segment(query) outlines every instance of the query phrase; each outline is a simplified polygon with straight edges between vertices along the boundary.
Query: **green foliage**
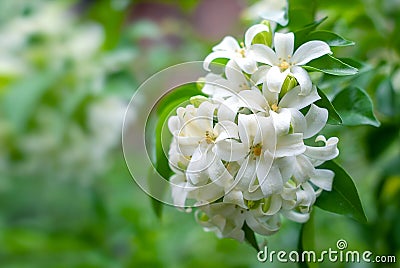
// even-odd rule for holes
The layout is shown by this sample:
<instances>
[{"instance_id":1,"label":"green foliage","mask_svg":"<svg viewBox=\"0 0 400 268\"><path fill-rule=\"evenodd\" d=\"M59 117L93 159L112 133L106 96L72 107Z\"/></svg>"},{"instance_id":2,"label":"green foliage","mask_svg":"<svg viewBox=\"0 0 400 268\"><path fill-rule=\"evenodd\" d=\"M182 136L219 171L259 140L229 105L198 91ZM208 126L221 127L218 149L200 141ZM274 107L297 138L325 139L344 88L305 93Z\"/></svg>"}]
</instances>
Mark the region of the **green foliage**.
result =
<instances>
[{"instance_id":1,"label":"green foliage","mask_svg":"<svg viewBox=\"0 0 400 268\"><path fill-rule=\"evenodd\" d=\"M59 73L52 71L48 71L41 74L35 74L20 80L14 84L8 89L3 97L2 107L4 112L17 131L22 132L27 126L28 122L40 104L43 96L49 88L58 78Z\"/></svg>"},{"instance_id":2,"label":"green foliage","mask_svg":"<svg viewBox=\"0 0 400 268\"><path fill-rule=\"evenodd\" d=\"M324 30L318 30L312 32L305 37L310 41L313 40L320 40L326 42L329 46L334 47L339 47L350 46L356 44L352 41L350 41L345 39L341 36L333 32Z\"/></svg>"},{"instance_id":3,"label":"green foliage","mask_svg":"<svg viewBox=\"0 0 400 268\"><path fill-rule=\"evenodd\" d=\"M362 223L366 223L367 221L358 193L357 189L351 177L343 168L333 161L327 161L318 168L324 168L329 169L335 172L335 175L331 192L323 191L321 195L318 198L315 204L317 206L324 210L348 216L353 218Z\"/></svg>"},{"instance_id":4,"label":"green foliage","mask_svg":"<svg viewBox=\"0 0 400 268\"><path fill-rule=\"evenodd\" d=\"M315 211L314 211L310 214L310 218L306 223L302 224L302 225L298 242L298 246L299 252L308 251L315 251L315 224L314 217ZM318 263L314 262L300 262L299 265L300 268L316 268L318 267Z\"/></svg>"},{"instance_id":5,"label":"green foliage","mask_svg":"<svg viewBox=\"0 0 400 268\"><path fill-rule=\"evenodd\" d=\"M252 44L263 44L270 47L272 46L272 30L269 22L268 21L264 22L261 22L268 26L269 30L269 32L264 32L266 31L257 34L254 38L252 42Z\"/></svg>"},{"instance_id":6,"label":"green foliage","mask_svg":"<svg viewBox=\"0 0 400 268\"><path fill-rule=\"evenodd\" d=\"M288 12L289 22L287 27L292 31L295 31L302 28L307 25L314 23L317 5L317 1L313 0L309 1L303 0L288 0L288 5L289 9Z\"/></svg>"},{"instance_id":7,"label":"green foliage","mask_svg":"<svg viewBox=\"0 0 400 268\"><path fill-rule=\"evenodd\" d=\"M169 162L166 154L169 149L169 144L171 139L171 135L165 126L168 119L177 108L183 105L187 105L189 101L194 95L203 95L196 83L189 83L191 84L186 84L174 89L161 98L161 99L153 109L152 113L150 115L146 125L145 136L146 145L153 164L156 170L154 171L152 167L149 171L149 177L148 181L151 182L151 177L154 176L154 172L157 172L168 181L172 173L172 172L169 166ZM157 216L161 217L163 204L156 199L152 198L153 209ZM159 191L163 194L164 189L158 189L160 188L155 186L151 189Z\"/></svg>"},{"instance_id":8,"label":"green foliage","mask_svg":"<svg viewBox=\"0 0 400 268\"><path fill-rule=\"evenodd\" d=\"M318 107L324 108L328 110L328 119L327 123L333 125L338 125L342 124L342 119L330 101L324 93L319 89L318 88L318 93L321 98L321 99L316 102L315 101L315 105L320 106Z\"/></svg>"},{"instance_id":9,"label":"green foliage","mask_svg":"<svg viewBox=\"0 0 400 268\"><path fill-rule=\"evenodd\" d=\"M256 237L254 232L245 222L241 230L243 230L245 234L245 238L246 242L250 244L257 252L260 251L259 245L258 245Z\"/></svg>"},{"instance_id":10,"label":"green foliage","mask_svg":"<svg viewBox=\"0 0 400 268\"><path fill-rule=\"evenodd\" d=\"M304 68L310 71L317 71L332 75L341 76L345 76L357 74L358 70L357 69L330 55L325 55L306 64L308 65L304 66Z\"/></svg>"},{"instance_id":11,"label":"green foliage","mask_svg":"<svg viewBox=\"0 0 400 268\"><path fill-rule=\"evenodd\" d=\"M371 99L365 91L359 88L355 87L350 87L343 90L336 95L332 103L336 108L341 116L343 120L343 124L349 126L364 125L362 124L378 127L380 126L380 122L376 118L373 112L373 107Z\"/></svg>"},{"instance_id":12,"label":"green foliage","mask_svg":"<svg viewBox=\"0 0 400 268\"><path fill-rule=\"evenodd\" d=\"M324 22L327 18L328 17L324 17L324 18L314 21L311 22L305 26L301 28L294 31L295 39L295 46L296 48L300 46L302 44L307 41L308 35L312 32Z\"/></svg>"}]
</instances>

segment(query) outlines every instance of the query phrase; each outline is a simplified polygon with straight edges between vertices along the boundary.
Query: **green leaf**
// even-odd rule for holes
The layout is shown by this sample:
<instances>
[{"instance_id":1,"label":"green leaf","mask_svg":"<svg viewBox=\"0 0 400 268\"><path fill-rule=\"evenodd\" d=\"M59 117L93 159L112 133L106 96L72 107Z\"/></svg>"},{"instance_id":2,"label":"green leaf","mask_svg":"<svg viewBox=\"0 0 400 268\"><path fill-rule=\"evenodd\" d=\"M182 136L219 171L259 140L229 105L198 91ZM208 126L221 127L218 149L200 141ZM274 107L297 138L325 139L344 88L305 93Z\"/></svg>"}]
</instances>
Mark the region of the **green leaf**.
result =
<instances>
[{"instance_id":1,"label":"green leaf","mask_svg":"<svg viewBox=\"0 0 400 268\"><path fill-rule=\"evenodd\" d=\"M162 215L162 211L164 203L154 198L150 195L149 195L151 199L151 205L154 212L159 219L161 219ZM159 196L164 193L166 189L161 189L161 188L158 182L157 185L153 185L154 180L148 179L149 187L151 193L155 193L156 190L157 192L157 196ZM148 175L149 177L151 176L155 176L156 170L153 169L153 167L150 167Z\"/></svg>"},{"instance_id":2,"label":"green leaf","mask_svg":"<svg viewBox=\"0 0 400 268\"><path fill-rule=\"evenodd\" d=\"M371 125L376 127L380 127L380 123L376 118L373 112L373 105L371 100L367 93L363 90L359 88L355 87L348 87L337 94L334 99L332 103L336 108L341 116L343 120L343 125L351 126L362 125Z\"/></svg>"},{"instance_id":3,"label":"green leaf","mask_svg":"<svg viewBox=\"0 0 400 268\"><path fill-rule=\"evenodd\" d=\"M367 132L365 141L368 145L366 148L367 156L370 161L374 161L382 155L392 144L396 142L396 140L399 136L399 129L398 124L395 123L391 124L383 124L378 128L374 128Z\"/></svg>"},{"instance_id":4,"label":"green leaf","mask_svg":"<svg viewBox=\"0 0 400 268\"><path fill-rule=\"evenodd\" d=\"M310 218L306 223L302 224L302 225L299 238L298 245L299 252L308 251L315 251L315 231L314 215L315 211L311 211ZM303 268L311 267L309 268L318 267L318 263L316 262L299 262L299 267ZM317 260L317 255L316 258Z\"/></svg>"},{"instance_id":5,"label":"green leaf","mask_svg":"<svg viewBox=\"0 0 400 268\"><path fill-rule=\"evenodd\" d=\"M308 35L312 32L323 22L328 18L326 17L325 17L321 19L313 22L307 25L303 28L294 31L295 39L295 48L297 48L304 43L308 41L307 38Z\"/></svg>"},{"instance_id":6,"label":"green leaf","mask_svg":"<svg viewBox=\"0 0 400 268\"><path fill-rule=\"evenodd\" d=\"M273 32L271 28L270 23L269 21L264 21L261 23L265 25L269 28L269 32L264 31L257 34L253 39L252 44L262 44L271 47L272 45L272 32Z\"/></svg>"},{"instance_id":7,"label":"green leaf","mask_svg":"<svg viewBox=\"0 0 400 268\"><path fill-rule=\"evenodd\" d=\"M320 40L326 42L329 46L336 47L340 47L353 45L356 44L352 41L350 41L345 39L341 36L333 32L329 31L321 30L317 30L319 31L314 31L310 33L307 37L308 41L315 40Z\"/></svg>"},{"instance_id":8,"label":"green leaf","mask_svg":"<svg viewBox=\"0 0 400 268\"><path fill-rule=\"evenodd\" d=\"M324 93L319 89L318 88L318 93L321 98L321 99L314 103L319 107L324 108L328 110L328 119L327 123L333 125L338 125L342 124L342 119L330 101Z\"/></svg>"},{"instance_id":9,"label":"green leaf","mask_svg":"<svg viewBox=\"0 0 400 268\"><path fill-rule=\"evenodd\" d=\"M376 98L377 110L383 114L384 114L388 116L394 117L400 114L400 93L395 91L393 87L391 79L393 77L388 77L384 79L383 80L383 81L379 83L376 93Z\"/></svg>"},{"instance_id":10,"label":"green leaf","mask_svg":"<svg viewBox=\"0 0 400 268\"><path fill-rule=\"evenodd\" d=\"M258 253L260 250L259 246L258 244L253 230L245 223L243 224L242 230L244 231L245 235L245 241L248 242Z\"/></svg>"},{"instance_id":11,"label":"green leaf","mask_svg":"<svg viewBox=\"0 0 400 268\"><path fill-rule=\"evenodd\" d=\"M167 128L167 124L166 123L170 115L175 112L176 108L185 104L189 104L190 97L197 95L204 95L197 86L196 82L180 86L171 91L164 96L153 109L146 124L145 139L147 151L149 152L150 158L155 168L149 171L149 184L152 180L150 179L154 172L158 172L164 179L168 180L172 174L172 170L170 169L168 159L165 153L169 150L168 146L172 137ZM155 212L161 218L162 203L152 198L152 205ZM159 185L157 185L157 189L161 195L165 189L160 189Z\"/></svg>"},{"instance_id":12,"label":"green leaf","mask_svg":"<svg viewBox=\"0 0 400 268\"><path fill-rule=\"evenodd\" d=\"M305 26L308 26L314 23L317 5L317 0L288 0L288 12L289 22L287 26L290 31L294 31Z\"/></svg>"},{"instance_id":13,"label":"green leaf","mask_svg":"<svg viewBox=\"0 0 400 268\"><path fill-rule=\"evenodd\" d=\"M335 175L333 183L332 191L323 191L321 195L317 199L315 205L319 207L324 210L339 214L348 216L362 223L366 223L367 221L356 187L352 179L348 173L338 164L331 160L326 162L318 167L321 168L328 169L334 171Z\"/></svg>"},{"instance_id":14,"label":"green leaf","mask_svg":"<svg viewBox=\"0 0 400 268\"><path fill-rule=\"evenodd\" d=\"M353 67L334 57L330 55L325 55L321 57L310 62L306 65L303 67L307 70L312 71L317 71L332 75L343 76L352 75L357 74L358 70L358 69Z\"/></svg>"}]
</instances>

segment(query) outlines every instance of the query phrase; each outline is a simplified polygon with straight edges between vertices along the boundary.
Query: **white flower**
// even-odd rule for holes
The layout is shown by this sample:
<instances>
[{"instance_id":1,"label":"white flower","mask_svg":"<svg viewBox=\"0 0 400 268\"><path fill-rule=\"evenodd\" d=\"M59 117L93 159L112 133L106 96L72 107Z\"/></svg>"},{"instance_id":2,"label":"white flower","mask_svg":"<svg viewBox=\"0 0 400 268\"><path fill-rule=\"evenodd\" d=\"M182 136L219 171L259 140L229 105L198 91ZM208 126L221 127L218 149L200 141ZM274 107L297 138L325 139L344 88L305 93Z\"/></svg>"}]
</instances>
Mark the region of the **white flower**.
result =
<instances>
[{"instance_id":1,"label":"white flower","mask_svg":"<svg viewBox=\"0 0 400 268\"><path fill-rule=\"evenodd\" d=\"M254 54L252 50L253 45L252 44L254 37L258 34L262 32L270 32L269 27L263 24L256 24L248 29L245 34L244 43L239 44L237 40L230 36L225 37L220 43L213 48L213 52L208 55L204 61L204 69L210 71L209 66L212 61L218 58L226 58L231 60L235 62L241 69L247 73L254 73L257 69L257 58Z\"/></svg>"},{"instance_id":2,"label":"white flower","mask_svg":"<svg viewBox=\"0 0 400 268\"><path fill-rule=\"evenodd\" d=\"M189 104L186 108L180 108L177 110L178 116L171 117L168 123L171 133L173 133L177 148L173 148L173 152L177 152L190 159L186 170L186 174L188 181L195 185L199 184L203 185L210 179L219 183L226 183L221 181L221 169L224 169L220 159L215 154L213 148L225 139L238 138L238 133L237 126L233 122L225 121L217 122L214 127L214 115L215 105L206 101L201 104L198 109Z\"/></svg>"},{"instance_id":3,"label":"white flower","mask_svg":"<svg viewBox=\"0 0 400 268\"><path fill-rule=\"evenodd\" d=\"M273 163L275 157L280 157L296 155L303 153L306 148L303 143L302 134L297 133L276 137L275 130L272 117L261 116L253 114L249 115L239 114L238 119L238 125L240 142L232 139L227 139L223 141L216 146L216 154L225 161L239 161L240 167L235 178L235 186L243 192L245 198L255 200L261 196L267 196L281 191L284 182L282 179L281 173L277 165Z\"/></svg>"},{"instance_id":4,"label":"white flower","mask_svg":"<svg viewBox=\"0 0 400 268\"><path fill-rule=\"evenodd\" d=\"M288 22L287 11L287 1L279 0L261 0L256 3L250 7L246 10L244 16L251 19L257 19L260 17L264 19L272 21L278 23L283 26L286 26Z\"/></svg>"},{"instance_id":5,"label":"white flower","mask_svg":"<svg viewBox=\"0 0 400 268\"><path fill-rule=\"evenodd\" d=\"M299 66L302 66L312 60L320 57L326 54L330 54L332 53L328 44L322 41L310 41L302 45L293 53L294 47L294 33L275 33L274 40L274 45L275 51L265 45L257 44L252 47L253 54L257 56L257 61L272 66L271 68L262 70L266 73L264 82L266 82L269 89L273 92L280 92L285 79L290 74L295 77L301 88L301 94L306 95L312 88L312 82L306 70Z\"/></svg>"},{"instance_id":6,"label":"white flower","mask_svg":"<svg viewBox=\"0 0 400 268\"><path fill-rule=\"evenodd\" d=\"M271 115L273 118L275 130L278 136L288 133L291 127L295 133L303 133L303 138L308 138L313 136L319 132L325 125L328 117L328 113L326 109L320 108L313 104L305 117L299 110L311 104L320 99L316 87L307 95L301 95L301 91L300 87L295 87L287 93L279 100L279 94L269 91L264 85L262 94L259 90L243 91L223 102L219 108L218 113L219 118L223 118L226 120L231 120L235 118L240 108L245 107L256 113L263 113L267 116Z\"/></svg>"},{"instance_id":7,"label":"white flower","mask_svg":"<svg viewBox=\"0 0 400 268\"><path fill-rule=\"evenodd\" d=\"M205 231L214 231L218 237L223 238L230 237L242 242L244 241L244 232L242 228L245 222L254 231L262 235L270 235L276 232L280 229L280 218L279 214L271 215L257 215L251 210L247 210L239 207L233 204L218 203L214 204L210 204L202 207L196 211L196 219L199 224L202 225Z\"/></svg>"},{"instance_id":8,"label":"white flower","mask_svg":"<svg viewBox=\"0 0 400 268\"><path fill-rule=\"evenodd\" d=\"M293 209L288 210L282 209L282 215L291 220L296 222L303 223L309 219L312 206L315 203L317 194L312 186L307 182L299 185L296 189L295 195L296 195L295 199L296 203Z\"/></svg>"},{"instance_id":9,"label":"white flower","mask_svg":"<svg viewBox=\"0 0 400 268\"><path fill-rule=\"evenodd\" d=\"M264 45L251 43L258 33L269 30L266 25L259 24L250 28L245 34L245 43L240 46L233 37L226 37L205 60L204 67L207 71L210 64L216 58L229 58L223 74L210 73L206 75L202 91L210 97L199 97L191 99L192 105L177 109L177 115L170 118L168 125L173 137L169 153L170 167L176 173L171 177L173 202L177 207L198 206L196 218L206 231L213 231L220 237L229 237L242 241L246 238L243 229L245 224L256 233L263 235L271 235L280 229L282 216L290 220L302 223L307 221L316 199L323 190L331 191L335 172L322 168L318 168L321 164L336 157L339 153L337 147L338 139L333 137L326 140L324 136L317 136L314 142L324 142L323 146L306 146L303 140L315 136L326 124L329 111L314 104L320 97L307 72L301 66L313 59L320 57L331 52L329 46L321 41L310 41L299 47L294 53L294 34L275 34L274 43L275 51ZM297 80L298 86L289 86L282 91L282 86L288 75ZM310 107L305 114L299 110ZM257 67L258 62L268 64Z\"/></svg>"},{"instance_id":10,"label":"white flower","mask_svg":"<svg viewBox=\"0 0 400 268\"><path fill-rule=\"evenodd\" d=\"M225 68L225 78L219 75L212 73L207 74L205 78L205 82L202 92L210 96L215 100L219 101L223 101L225 98L233 96L237 93L244 90L257 89L254 83L246 77L234 61L229 61Z\"/></svg>"}]
</instances>

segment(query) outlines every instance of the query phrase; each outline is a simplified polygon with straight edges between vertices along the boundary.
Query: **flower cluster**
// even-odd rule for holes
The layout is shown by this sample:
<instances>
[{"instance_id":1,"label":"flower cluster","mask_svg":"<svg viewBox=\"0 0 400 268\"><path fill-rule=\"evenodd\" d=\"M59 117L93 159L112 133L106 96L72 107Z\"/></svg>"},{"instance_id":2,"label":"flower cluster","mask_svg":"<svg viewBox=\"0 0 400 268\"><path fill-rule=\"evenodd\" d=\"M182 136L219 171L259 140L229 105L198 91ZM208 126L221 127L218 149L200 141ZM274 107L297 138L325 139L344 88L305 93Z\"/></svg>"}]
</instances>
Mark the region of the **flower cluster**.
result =
<instances>
[{"instance_id":1,"label":"flower cluster","mask_svg":"<svg viewBox=\"0 0 400 268\"><path fill-rule=\"evenodd\" d=\"M338 139L334 137L327 139L321 135L315 137L315 142L321 142L315 147L305 145L304 140L315 136L326 124L328 117L328 111L313 104L321 98L308 73L302 66L314 59L331 53L330 47L323 41L310 41L300 46L294 52L294 33L274 33L272 44L254 42L260 35L264 35L264 40L272 39L272 32L268 24L258 24L253 26L246 32L244 42L240 44L232 37L225 37L221 43L214 47L212 53L204 60L204 68L210 72L204 79L203 93L208 97L200 96L191 98L191 104L177 109L177 115L170 118L168 124L173 137L169 153L170 167L175 172L171 178L173 203L179 207L188 207L190 200L194 201L193 205L197 207L196 218L206 231L214 231L220 237L231 237L243 242L245 235L243 229L245 224L255 232L262 235L271 235L280 229L282 216L295 222L306 222L317 197L323 190L331 191L334 171L318 168L321 164L336 157L339 153L337 147ZM220 75L210 71L212 61L219 58L229 59Z\"/></svg>"}]
</instances>

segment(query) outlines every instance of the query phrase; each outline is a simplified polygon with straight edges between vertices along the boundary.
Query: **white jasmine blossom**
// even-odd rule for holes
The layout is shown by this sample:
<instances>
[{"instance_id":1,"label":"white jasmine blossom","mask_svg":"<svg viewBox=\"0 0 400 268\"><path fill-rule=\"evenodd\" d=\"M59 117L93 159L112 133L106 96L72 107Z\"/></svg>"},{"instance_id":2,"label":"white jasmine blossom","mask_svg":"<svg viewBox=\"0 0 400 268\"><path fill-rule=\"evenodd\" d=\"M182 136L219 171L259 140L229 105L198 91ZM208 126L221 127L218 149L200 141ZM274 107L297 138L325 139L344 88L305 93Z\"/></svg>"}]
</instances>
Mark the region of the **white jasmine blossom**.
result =
<instances>
[{"instance_id":1,"label":"white jasmine blossom","mask_svg":"<svg viewBox=\"0 0 400 268\"><path fill-rule=\"evenodd\" d=\"M253 47L252 43L255 36L262 32L268 32L270 31L269 27L263 24L256 24L248 29L245 35L244 42L240 43L233 37L229 36L225 37L221 42L213 48L213 52L207 56L204 62L204 68L209 71L209 66L212 61L219 58L225 58L235 62L242 70L249 74L254 73L257 69L257 58L254 54L252 49Z\"/></svg>"},{"instance_id":2,"label":"white jasmine blossom","mask_svg":"<svg viewBox=\"0 0 400 268\"><path fill-rule=\"evenodd\" d=\"M283 26L286 26L288 22L287 9L287 1L277 0L261 0L251 6L245 11L244 16L251 19L255 19L262 18L271 21L275 22Z\"/></svg>"},{"instance_id":3,"label":"white jasmine blossom","mask_svg":"<svg viewBox=\"0 0 400 268\"><path fill-rule=\"evenodd\" d=\"M175 205L182 208L193 202L197 207L196 220L207 231L213 231L220 237L228 237L244 241L244 224L257 233L263 235L271 235L280 230L282 217L302 223L308 220L316 199L322 191L331 191L335 172L330 170L318 168L323 163L336 157L339 153L337 147L338 139L334 137L328 139L320 135L316 137L315 143L324 142L323 146L310 146L305 144L303 140L313 137L319 133L327 123L328 111L314 104L320 97L306 70L300 66L311 60L331 52L329 46L321 41L311 41L302 45L293 53L294 35L275 33L274 50L264 45L252 43L253 38L262 31L269 31L267 25L259 24L249 29L246 34L244 43L241 48L233 37L226 37L205 60L204 67L208 71L209 64L216 58L229 58L223 74L210 73L206 75L202 90L208 97L193 99L192 105L177 109L177 115L170 118L168 124L173 137L169 153L170 166L175 173L170 180L174 185L172 189L172 196ZM285 80L288 76L292 80L282 88ZM268 64L258 66L258 63Z\"/></svg>"},{"instance_id":4,"label":"white jasmine blossom","mask_svg":"<svg viewBox=\"0 0 400 268\"><path fill-rule=\"evenodd\" d=\"M253 53L258 56L257 61L271 66L271 68L262 69L266 73L265 80L269 89L273 92L280 92L284 81L289 74L295 77L301 88L301 94L307 94L312 88L312 82L306 70L304 70L301 66L312 60L320 57L324 55L332 53L328 44L322 41L310 41L302 45L294 52L294 33L275 33L274 40L274 50L267 46L261 44L257 44L252 47Z\"/></svg>"}]
</instances>

